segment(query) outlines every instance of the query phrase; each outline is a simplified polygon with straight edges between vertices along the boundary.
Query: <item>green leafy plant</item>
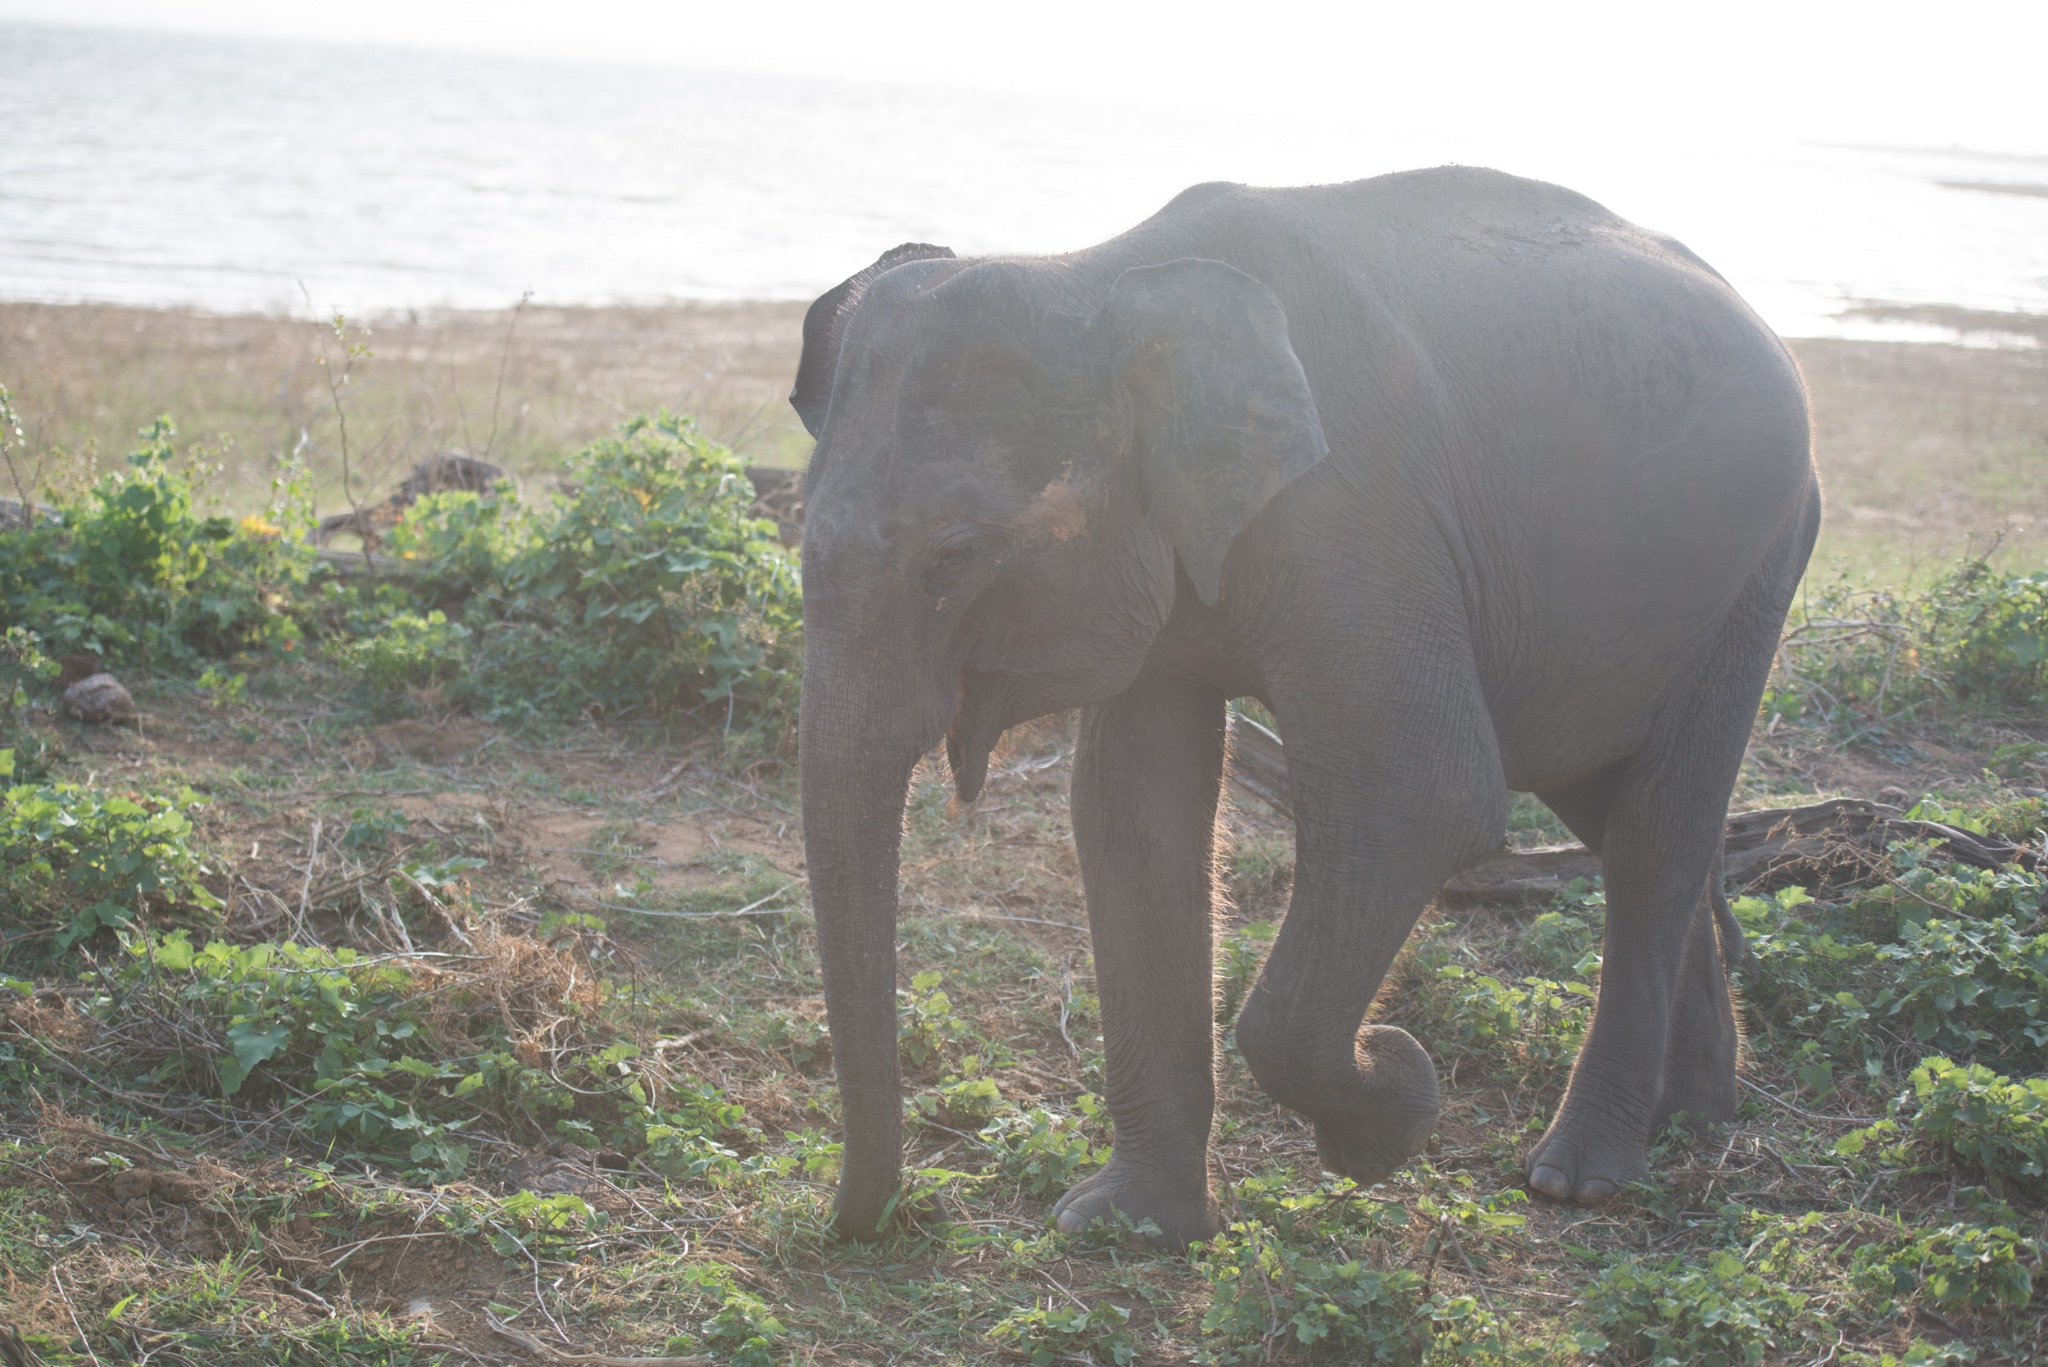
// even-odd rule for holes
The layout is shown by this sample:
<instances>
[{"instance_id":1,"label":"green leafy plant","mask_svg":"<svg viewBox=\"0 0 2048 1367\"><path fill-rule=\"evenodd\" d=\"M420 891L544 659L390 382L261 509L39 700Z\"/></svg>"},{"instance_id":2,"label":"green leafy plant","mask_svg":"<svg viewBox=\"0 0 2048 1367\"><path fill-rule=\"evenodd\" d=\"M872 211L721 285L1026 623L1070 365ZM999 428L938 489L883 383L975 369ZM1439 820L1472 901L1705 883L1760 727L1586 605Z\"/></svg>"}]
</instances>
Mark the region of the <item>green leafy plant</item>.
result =
<instances>
[{"instance_id":1,"label":"green leafy plant","mask_svg":"<svg viewBox=\"0 0 2048 1367\"><path fill-rule=\"evenodd\" d=\"M1014 1342L1017 1352L1035 1367L1046 1367L1069 1358L1086 1357L1122 1365L1134 1361L1138 1349L1126 1330L1132 1312L1105 1300L1089 1307L1049 1305L1015 1311L998 1322L989 1333L998 1342Z\"/></svg>"},{"instance_id":2,"label":"green leafy plant","mask_svg":"<svg viewBox=\"0 0 2048 1367\"><path fill-rule=\"evenodd\" d=\"M460 622L452 622L437 608L423 614L409 611L393 612L372 634L338 639L329 649L330 656L344 668L356 673L371 693L381 699L393 699L411 686L426 687L454 679L463 668L469 629Z\"/></svg>"},{"instance_id":3,"label":"green leafy plant","mask_svg":"<svg viewBox=\"0 0 2048 1367\"><path fill-rule=\"evenodd\" d=\"M791 702L800 638L800 595L794 564L774 539L775 525L749 516L754 494L739 457L703 437L689 420L665 414L638 417L569 460L566 484L575 491L551 512L514 517L507 500L449 494L421 501L403 522L395 542L402 555L425 559L430 570L422 586L452 611L451 596L465 599L462 622L471 632L462 672L450 682L451 695L491 715L643 715L723 703L725 713L777 711Z\"/></svg>"},{"instance_id":4,"label":"green leafy plant","mask_svg":"<svg viewBox=\"0 0 2048 1367\"><path fill-rule=\"evenodd\" d=\"M1907 1103L1911 1132L1920 1139L1939 1146L1994 1177L2040 1185L2048 1175L2048 1077L2009 1078L1978 1064L1963 1065L1939 1055L1926 1060L1909 1075L1913 1093Z\"/></svg>"},{"instance_id":5,"label":"green leafy plant","mask_svg":"<svg viewBox=\"0 0 2048 1367\"><path fill-rule=\"evenodd\" d=\"M1236 928L1223 941L1218 976L1219 988L1216 1017L1219 1024L1227 1025L1234 1021L1238 1011L1257 976L1277 934L1278 926L1271 921L1255 921Z\"/></svg>"},{"instance_id":6,"label":"green leafy plant","mask_svg":"<svg viewBox=\"0 0 2048 1367\"><path fill-rule=\"evenodd\" d=\"M1567 980L1589 980L1601 964L1600 951L1605 921L1605 891L1597 880L1574 879L1552 899L1552 905L1532 919L1520 946L1523 952L1545 977Z\"/></svg>"},{"instance_id":7,"label":"green leafy plant","mask_svg":"<svg viewBox=\"0 0 2048 1367\"><path fill-rule=\"evenodd\" d=\"M49 777L50 747L33 727L27 724L32 692L38 693L60 673L60 666L43 652L41 636L25 627L11 626L0 632L0 747L12 751L12 767L8 774L0 774L0 781L11 775L16 783L32 782Z\"/></svg>"},{"instance_id":8,"label":"green leafy plant","mask_svg":"<svg viewBox=\"0 0 2048 1367\"><path fill-rule=\"evenodd\" d=\"M903 1059L911 1068L922 1069L939 1066L957 1054L961 1046L974 1036L970 1026L955 1013L950 998L940 987L944 975L935 969L914 974L909 990L899 990L899 1048Z\"/></svg>"},{"instance_id":9,"label":"green leafy plant","mask_svg":"<svg viewBox=\"0 0 2048 1367\"><path fill-rule=\"evenodd\" d=\"M1232 1364L1270 1355L1286 1342L1306 1347L1327 1343L1342 1350L1346 1361L1375 1364L1409 1363L1419 1358L1429 1336L1428 1320L1420 1314L1422 1275L1409 1269L1376 1270L1355 1259L1321 1259L1295 1250L1265 1224L1242 1220L1200 1246L1195 1261L1209 1288L1210 1304L1201 1321L1209 1361Z\"/></svg>"},{"instance_id":10,"label":"green leafy plant","mask_svg":"<svg viewBox=\"0 0 2048 1367\"><path fill-rule=\"evenodd\" d=\"M190 813L201 802L189 788L170 794L108 792L71 783L46 783L9 786L0 800L0 935L5 937L0 962L41 962L106 928L127 928L145 911L210 915L222 906L204 882L212 873L197 845ZM13 751L0 749L0 783L13 773Z\"/></svg>"},{"instance_id":11,"label":"green leafy plant","mask_svg":"<svg viewBox=\"0 0 2048 1367\"><path fill-rule=\"evenodd\" d=\"M1795 606L1787 638L1763 704L1764 720L1816 723L1851 736L1876 734L1909 715L1944 706L2001 709L2036 707L2048 680L2048 570L2008 575L1992 568L1988 553L1963 557L1922 594L1910 595L1855 587L1846 577L1810 585Z\"/></svg>"},{"instance_id":12,"label":"green leafy plant","mask_svg":"<svg viewBox=\"0 0 2048 1367\"><path fill-rule=\"evenodd\" d=\"M1057 1195L1073 1185L1083 1171L1108 1161L1111 1148L1091 1137L1090 1131L1098 1128L1106 1111L1099 1099L1085 1092L1076 1103L1079 1116L1057 1114L1040 1107L996 1117L979 1134L1000 1171L1024 1193L1039 1199Z\"/></svg>"},{"instance_id":13,"label":"green leafy plant","mask_svg":"<svg viewBox=\"0 0 2048 1367\"><path fill-rule=\"evenodd\" d=\"M160 419L144 433L126 468L104 477L77 499L59 506L60 520L0 531L0 627L23 625L39 633L51 651L94 651L112 662L178 663L257 649L293 650L302 636L296 602L318 565L311 550L262 513L237 520L198 514L190 462L179 460L169 419Z\"/></svg>"},{"instance_id":14,"label":"green leafy plant","mask_svg":"<svg viewBox=\"0 0 2048 1367\"><path fill-rule=\"evenodd\" d=\"M402 1156L447 1178L463 1169L469 1149L454 1136L467 1117L436 1115L448 1101L470 1094L463 1069L424 1047L412 973L399 964L362 963L353 950L271 943L236 946L218 940L196 947L183 931L130 938L124 978L138 988L168 978L177 996L219 1042L218 1053L193 1060L183 1050L164 1059L156 1071L159 1081L200 1069L226 1098L281 1089L287 1076L308 1078L313 1096L303 1107L310 1134L348 1138L378 1157Z\"/></svg>"},{"instance_id":15,"label":"green leafy plant","mask_svg":"<svg viewBox=\"0 0 2048 1367\"><path fill-rule=\"evenodd\" d=\"M1909 1231L1894 1238L1857 1248L1852 1263L1852 1278L1866 1290L1889 1296L1922 1296L1939 1307L2025 1306L2032 1300L2044 1253L2040 1244L2003 1225L1952 1224L1938 1229Z\"/></svg>"},{"instance_id":16,"label":"green leafy plant","mask_svg":"<svg viewBox=\"0 0 2048 1367\"><path fill-rule=\"evenodd\" d=\"M1447 953L1435 946L1423 946L1415 955L1416 971L1429 974L1413 995L1434 1048L1471 1054L1504 1052L1522 1062L1536 1067L1559 1067L1574 1057L1589 1021L1597 990L1587 983L1527 977L1513 984L1448 961Z\"/></svg>"},{"instance_id":17,"label":"green leafy plant","mask_svg":"<svg viewBox=\"0 0 2048 1367\"><path fill-rule=\"evenodd\" d=\"M1690 1367L1694 1364L1718 1364L1722 1367L1756 1367L1775 1349L1787 1347L1787 1332L1804 1314L1807 1296L1788 1287L1767 1268L1752 1268L1735 1252L1721 1252L1702 1266L1677 1259L1661 1264L1629 1259L1611 1264L1588 1289L1581 1302L1600 1336L1595 1351L1611 1347L1651 1367Z\"/></svg>"},{"instance_id":18,"label":"green leafy plant","mask_svg":"<svg viewBox=\"0 0 2048 1367\"><path fill-rule=\"evenodd\" d=\"M1754 1018L1785 1039L1804 1083L1823 1091L1837 1066L1859 1068L1874 1079L1890 1064L1906 1069L1924 1052L1939 1051L2031 1071L2048 1065L2048 923L2039 906L2048 879L2016 867L1995 871L1948 865L1920 841L1892 845L1879 887L1835 901L1818 902L1801 889L1787 887L1770 898L1738 897L1731 907L1747 933L1751 955L1738 974Z\"/></svg>"},{"instance_id":19,"label":"green leafy plant","mask_svg":"<svg viewBox=\"0 0 2048 1367\"><path fill-rule=\"evenodd\" d=\"M668 1089L660 1112L644 1127L645 1161L656 1170L672 1177L723 1182L741 1174L744 1167L734 1144L757 1145L764 1136L747 1122L745 1110L713 1082L693 1081Z\"/></svg>"},{"instance_id":20,"label":"green leafy plant","mask_svg":"<svg viewBox=\"0 0 2048 1367\"><path fill-rule=\"evenodd\" d=\"M1001 1108L1003 1099L996 1083L992 1078L973 1076L980 1059L970 1056L961 1062L966 1077L949 1076L937 1087L916 1093L908 1101L907 1108L911 1118L957 1131L978 1131L990 1122Z\"/></svg>"}]
</instances>

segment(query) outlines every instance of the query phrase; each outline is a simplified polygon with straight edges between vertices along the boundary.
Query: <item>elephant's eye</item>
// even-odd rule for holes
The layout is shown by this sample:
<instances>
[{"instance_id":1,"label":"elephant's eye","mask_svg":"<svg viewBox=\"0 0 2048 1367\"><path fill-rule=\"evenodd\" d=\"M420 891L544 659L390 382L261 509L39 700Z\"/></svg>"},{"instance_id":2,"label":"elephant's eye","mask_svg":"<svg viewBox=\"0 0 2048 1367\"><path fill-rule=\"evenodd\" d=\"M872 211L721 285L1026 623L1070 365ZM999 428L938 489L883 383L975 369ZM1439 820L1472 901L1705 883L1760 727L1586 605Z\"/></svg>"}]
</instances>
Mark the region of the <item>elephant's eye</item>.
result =
<instances>
[{"instance_id":1,"label":"elephant's eye","mask_svg":"<svg viewBox=\"0 0 2048 1367\"><path fill-rule=\"evenodd\" d=\"M927 564L928 587L936 594L945 595L964 587L964 581L986 558L987 536L973 532L963 532L947 536L932 547Z\"/></svg>"}]
</instances>

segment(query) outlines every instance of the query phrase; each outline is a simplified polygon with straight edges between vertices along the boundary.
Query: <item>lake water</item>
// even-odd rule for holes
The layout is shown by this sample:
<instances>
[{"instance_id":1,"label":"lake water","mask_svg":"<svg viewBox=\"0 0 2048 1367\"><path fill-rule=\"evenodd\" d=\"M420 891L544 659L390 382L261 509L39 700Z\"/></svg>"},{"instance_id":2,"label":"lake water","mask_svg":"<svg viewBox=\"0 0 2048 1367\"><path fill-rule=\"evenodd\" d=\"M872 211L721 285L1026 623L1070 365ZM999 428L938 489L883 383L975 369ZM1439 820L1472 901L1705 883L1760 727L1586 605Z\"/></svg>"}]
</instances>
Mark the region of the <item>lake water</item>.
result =
<instances>
[{"instance_id":1,"label":"lake water","mask_svg":"<svg viewBox=\"0 0 2048 1367\"><path fill-rule=\"evenodd\" d=\"M1211 178L1277 184L1346 179L1455 159L1560 181L1685 241L1728 277L1786 335L1952 336L1940 328L1848 315L1861 302L2048 314L2048 157L1801 145L1685 146L1645 143L1628 127L1594 130L1566 145L1516 132L1445 138L1427 128L1372 128L805 81L378 49L0 23L0 297L289 312L507 306L525 292L558 304L809 297L903 239L944 241L963 253L1059 251L1087 245L1137 222L1186 185Z\"/></svg>"}]
</instances>

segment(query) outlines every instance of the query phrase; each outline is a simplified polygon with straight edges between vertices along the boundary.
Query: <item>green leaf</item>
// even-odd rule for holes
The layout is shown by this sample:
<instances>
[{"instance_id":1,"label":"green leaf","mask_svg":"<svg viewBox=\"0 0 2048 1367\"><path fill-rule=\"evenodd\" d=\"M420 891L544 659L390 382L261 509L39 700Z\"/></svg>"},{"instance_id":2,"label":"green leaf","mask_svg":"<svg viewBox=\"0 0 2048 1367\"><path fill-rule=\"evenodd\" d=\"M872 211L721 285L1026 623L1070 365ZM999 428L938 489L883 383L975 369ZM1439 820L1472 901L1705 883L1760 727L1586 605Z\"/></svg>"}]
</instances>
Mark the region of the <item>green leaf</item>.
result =
<instances>
[{"instance_id":1,"label":"green leaf","mask_svg":"<svg viewBox=\"0 0 2048 1367\"><path fill-rule=\"evenodd\" d=\"M246 1072L278 1054L289 1045L291 1030L286 1024L278 1023L260 1029L255 1022L244 1021L231 1026L227 1032L232 1051Z\"/></svg>"}]
</instances>

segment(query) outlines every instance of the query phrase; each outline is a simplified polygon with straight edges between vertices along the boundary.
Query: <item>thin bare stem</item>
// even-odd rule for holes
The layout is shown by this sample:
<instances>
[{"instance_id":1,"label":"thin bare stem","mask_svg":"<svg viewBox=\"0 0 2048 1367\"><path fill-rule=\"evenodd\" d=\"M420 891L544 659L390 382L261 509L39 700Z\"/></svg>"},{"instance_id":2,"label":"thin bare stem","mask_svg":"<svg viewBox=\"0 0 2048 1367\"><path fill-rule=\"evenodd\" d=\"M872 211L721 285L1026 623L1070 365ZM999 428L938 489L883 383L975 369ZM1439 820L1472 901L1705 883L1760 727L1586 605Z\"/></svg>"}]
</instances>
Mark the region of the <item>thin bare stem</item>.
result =
<instances>
[{"instance_id":1,"label":"thin bare stem","mask_svg":"<svg viewBox=\"0 0 2048 1367\"><path fill-rule=\"evenodd\" d=\"M483 457L488 460L494 447L498 428L500 404L505 377L509 361L509 355L518 320L532 297L532 291L528 290L522 294L510 317L501 355L501 359L494 392L491 426Z\"/></svg>"}]
</instances>

